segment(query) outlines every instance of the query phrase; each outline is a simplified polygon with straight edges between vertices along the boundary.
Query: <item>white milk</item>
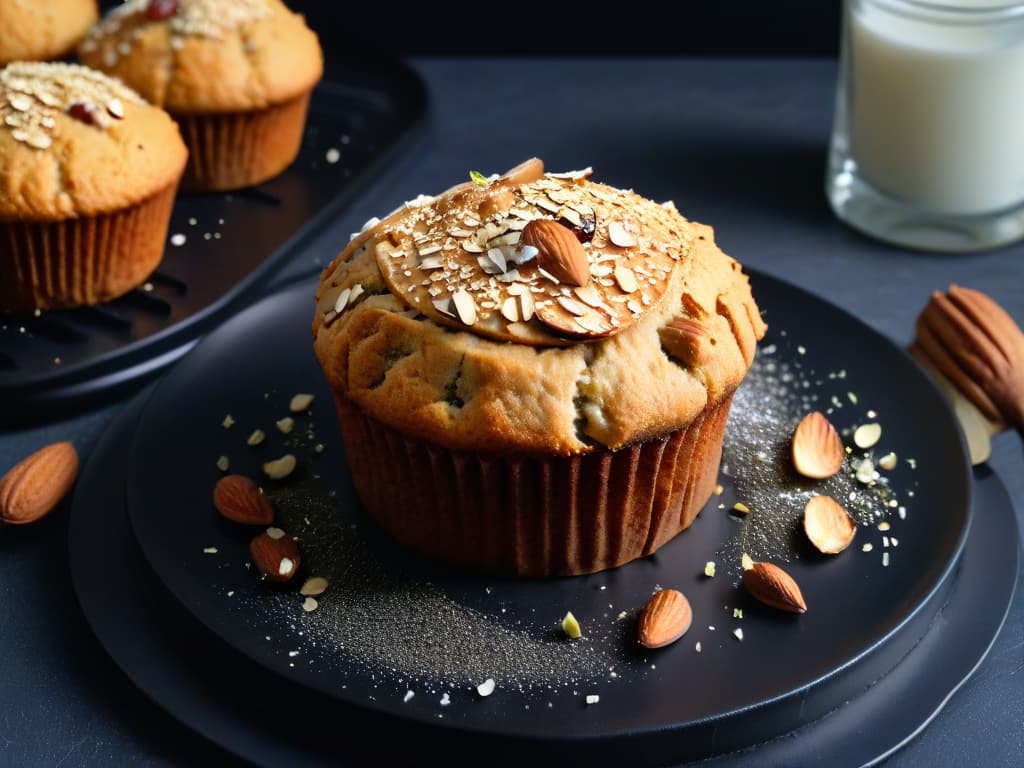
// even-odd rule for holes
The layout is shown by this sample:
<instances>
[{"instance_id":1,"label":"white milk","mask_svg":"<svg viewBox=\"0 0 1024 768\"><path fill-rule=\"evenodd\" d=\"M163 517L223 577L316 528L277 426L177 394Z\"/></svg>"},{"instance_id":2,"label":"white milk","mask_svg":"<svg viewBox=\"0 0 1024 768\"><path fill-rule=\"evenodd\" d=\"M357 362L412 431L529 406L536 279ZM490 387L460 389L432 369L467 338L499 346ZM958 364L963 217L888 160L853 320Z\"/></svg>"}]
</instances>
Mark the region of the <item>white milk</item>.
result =
<instances>
[{"instance_id":1,"label":"white milk","mask_svg":"<svg viewBox=\"0 0 1024 768\"><path fill-rule=\"evenodd\" d=\"M849 35L849 145L860 176L885 194L941 213L974 214L998 211L1024 202L1024 24L1019 18L991 23L970 23L964 14L954 23L939 23L887 10L883 1L850 2ZM943 5L976 10L980 3L961 0ZM983 6L999 5L998 0L988 0Z\"/></svg>"}]
</instances>

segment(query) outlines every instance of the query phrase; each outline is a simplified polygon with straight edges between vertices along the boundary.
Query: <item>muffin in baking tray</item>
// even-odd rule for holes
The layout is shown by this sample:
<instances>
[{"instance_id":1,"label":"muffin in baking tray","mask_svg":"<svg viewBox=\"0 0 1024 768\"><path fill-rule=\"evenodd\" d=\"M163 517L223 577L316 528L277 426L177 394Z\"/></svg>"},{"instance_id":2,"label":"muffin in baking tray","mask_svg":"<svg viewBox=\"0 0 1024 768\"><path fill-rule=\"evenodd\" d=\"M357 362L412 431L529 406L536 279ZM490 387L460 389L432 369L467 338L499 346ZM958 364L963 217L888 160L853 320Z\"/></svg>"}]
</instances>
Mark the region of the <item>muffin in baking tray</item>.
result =
<instances>
[{"instance_id":1,"label":"muffin in baking tray","mask_svg":"<svg viewBox=\"0 0 1024 768\"><path fill-rule=\"evenodd\" d=\"M500 177L480 175L435 197L422 197L363 229L321 275L312 330L316 356L333 391L354 485L369 514L401 544L451 563L532 577L593 573L651 554L691 524L715 486L731 395L748 370L765 327L741 267L715 245L711 228L688 221L673 206L590 180L590 170L554 175L533 158Z\"/></svg>"},{"instance_id":2,"label":"muffin in baking tray","mask_svg":"<svg viewBox=\"0 0 1024 768\"><path fill-rule=\"evenodd\" d=\"M58 59L74 53L75 48L98 18L97 0L0 0L0 66L12 61L27 60L36 60L40 61Z\"/></svg>"},{"instance_id":3,"label":"muffin in baking tray","mask_svg":"<svg viewBox=\"0 0 1024 768\"><path fill-rule=\"evenodd\" d=\"M150 102L164 107L179 123L191 156L183 186L197 190L231 190L259 183L278 175L294 161L301 146L310 95L323 73L322 55L317 36L308 28L302 16L291 12L280 0L128 0L105 15L77 50L84 63L121 79Z\"/></svg>"},{"instance_id":4,"label":"muffin in baking tray","mask_svg":"<svg viewBox=\"0 0 1024 768\"><path fill-rule=\"evenodd\" d=\"M144 102L136 93L109 77L79 65L62 63L15 62L0 70L0 312L73 307L102 302L125 293L143 283L162 258L173 201L188 154L174 121L162 110Z\"/></svg>"}]
</instances>

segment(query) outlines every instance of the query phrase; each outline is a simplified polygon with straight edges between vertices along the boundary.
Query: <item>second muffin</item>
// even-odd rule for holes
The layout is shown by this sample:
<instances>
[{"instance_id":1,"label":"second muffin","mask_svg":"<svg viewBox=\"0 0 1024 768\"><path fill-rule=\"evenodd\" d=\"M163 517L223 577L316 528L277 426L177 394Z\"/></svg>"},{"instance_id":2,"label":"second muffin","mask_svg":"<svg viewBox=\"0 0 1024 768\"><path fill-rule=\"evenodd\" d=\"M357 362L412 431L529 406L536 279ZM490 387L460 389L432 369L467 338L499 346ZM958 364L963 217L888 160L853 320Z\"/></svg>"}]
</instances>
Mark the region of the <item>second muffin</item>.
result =
<instances>
[{"instance_id":1,"label":"second muffin","mask_svg":"<svg viewBox=\"0 0 1024 768\"><path fill-rule=\"evenodd\" d=\"M136 93L103 74L75 64L15 62L0 71L0 313L74 307L98 303L121 295L142 284L161 260L175 195L188 154L175 123L164 111L144 102Z\"/></svg>"},{"instance_id":2,"label":"second muffin","mask_svg":"<svg viewBox=\"0 0 1024 768\"><path fill-rule=\"evenodd\" d=\"M191 155L183 186L197 190L229 190L256 184L276 176L293 162L300 148L311 91L323 74L322 54L316 35L307 27L302 16L291 12L278 0L130 0L107 14L92 30L78 50L84 63L121 79L150 102L164 107L178 121Z\"/></svg>"},{"instance_id":3,"label":"second muffin","mask_svg":"<svg viewBox=\"0 0 1024 768\"><path fill-rule=\"evenodd\" d=\"M13 61L42 61L58 59L74 52L75 48L98 18L97 0L0 0L0 65Z\"/></svg>"}]
</instances>

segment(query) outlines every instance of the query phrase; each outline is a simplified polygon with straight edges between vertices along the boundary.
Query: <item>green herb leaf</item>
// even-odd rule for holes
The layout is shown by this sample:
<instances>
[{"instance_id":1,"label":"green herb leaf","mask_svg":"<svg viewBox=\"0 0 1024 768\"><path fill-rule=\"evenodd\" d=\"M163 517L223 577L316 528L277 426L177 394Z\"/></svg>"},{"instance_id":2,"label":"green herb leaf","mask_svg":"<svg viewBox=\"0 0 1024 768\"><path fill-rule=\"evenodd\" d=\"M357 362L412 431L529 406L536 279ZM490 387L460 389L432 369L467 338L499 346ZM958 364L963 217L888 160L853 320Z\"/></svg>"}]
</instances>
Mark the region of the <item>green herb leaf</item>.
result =
<instances>
[{"instance_id":1,"label":"green herb leaf","mask_svg":"<svg viewBox=\"0 0 1024 768\"><path fill-rule=\"evenodd\" d=\"M486 176L475 170L470 170L469 174L472 181L478 186L483 187L487 187L490 183Z\"/></svg>"}]
</instances>

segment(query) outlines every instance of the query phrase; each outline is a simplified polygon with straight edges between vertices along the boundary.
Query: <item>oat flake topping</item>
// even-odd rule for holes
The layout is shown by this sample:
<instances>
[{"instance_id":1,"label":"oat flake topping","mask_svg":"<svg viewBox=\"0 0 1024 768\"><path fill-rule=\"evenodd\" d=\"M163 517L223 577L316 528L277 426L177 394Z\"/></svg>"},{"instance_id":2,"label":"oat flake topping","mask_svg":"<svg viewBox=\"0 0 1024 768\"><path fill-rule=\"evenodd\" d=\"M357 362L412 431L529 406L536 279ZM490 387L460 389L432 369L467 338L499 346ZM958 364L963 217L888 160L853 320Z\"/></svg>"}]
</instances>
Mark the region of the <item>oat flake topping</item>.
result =
<instances>
[{"instance_id":1,"label":"oat flake topping","mask_svg":"<svg viewBox=\"0 0 1024 768\"><path fill-rule=\"evenodd\" d=\"M164 22L155 22L146 15L152 0L127 0L122 4L109 12L103 21L93 27L82 46L84 51L90 52L108 39L116 39L117 43L104 49L105 64L109 66L116 64L118 59L129 54L134 41L141 33L142 26L151 23L167 23L172 33L171 46L180 49L184 37L192 36L220 40L228 33L238 31L247 25L271 15L271 11L266 0L178 0L175 12Z\"/></svg>"},{"instance_id":2,"label":"oat flake topping","mask_svg":"<svg viewBox=\"0 0 1024 768\"><path fill-rule=\"evenodd\" d=\"M135 92L103 74L79 65L59 63L15 62L0 71L0 123L16 140L37 149L46 150L52 144L54 127L58 116L76 104L88 104L95 108L91 124L100 129L124 116L124 103L145 103Z\"/></svg>"},{"instance_id":3,"label":"oat flake topping","mask_svg":"<svg viewBox=\"0 0 1024 768\"><path fill-rule=\"evenodd\" d=\"M474 179L435 198L417 199L357 236L332 278L323 310L327 325L356 303L354 292L363 286L348 282L346 261L357 259L365 247L374 249L378 265L392 292L414 310L455 329L470 329L489 338L537 345L564 344L576 340L598 339L621 331L652 307L665 291L675 264L685 258L690 248L684 220L670 203L660 205L643 200L631 192L588 182L589 173L545 174L539 161L530 161L501 177L492 177L484 187ZM537 219L559 222L563 238L577 239L589 279L570 283L542 265L544 254L522 240L528 224Z\"/></svg>"}]
</instances>

